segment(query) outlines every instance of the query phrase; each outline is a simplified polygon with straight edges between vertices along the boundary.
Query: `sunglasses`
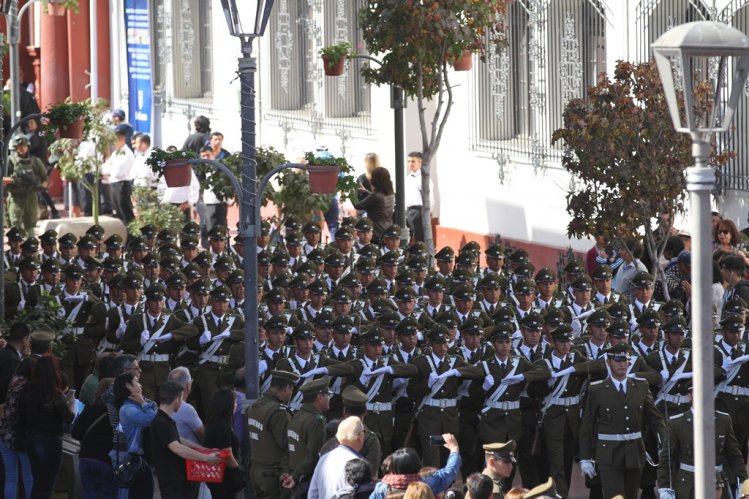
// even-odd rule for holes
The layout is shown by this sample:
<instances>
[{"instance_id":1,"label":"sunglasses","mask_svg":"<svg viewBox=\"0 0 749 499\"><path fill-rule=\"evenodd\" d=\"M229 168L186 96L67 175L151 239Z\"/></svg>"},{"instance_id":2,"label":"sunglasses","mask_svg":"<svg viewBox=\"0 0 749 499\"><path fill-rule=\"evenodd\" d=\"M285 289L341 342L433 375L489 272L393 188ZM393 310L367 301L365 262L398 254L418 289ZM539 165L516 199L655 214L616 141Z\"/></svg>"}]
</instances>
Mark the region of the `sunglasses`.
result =
<instances>
[{"instance_id":1,"label":"sunglasses","mask_svg":"<svg viewBox=\"0 0 749 499\"><path fill-rule=\"evenodd\" d=\"M730 231L728 230L723 229L718 232L721 234L730 234Z\"/></svg>"}]
</instances>

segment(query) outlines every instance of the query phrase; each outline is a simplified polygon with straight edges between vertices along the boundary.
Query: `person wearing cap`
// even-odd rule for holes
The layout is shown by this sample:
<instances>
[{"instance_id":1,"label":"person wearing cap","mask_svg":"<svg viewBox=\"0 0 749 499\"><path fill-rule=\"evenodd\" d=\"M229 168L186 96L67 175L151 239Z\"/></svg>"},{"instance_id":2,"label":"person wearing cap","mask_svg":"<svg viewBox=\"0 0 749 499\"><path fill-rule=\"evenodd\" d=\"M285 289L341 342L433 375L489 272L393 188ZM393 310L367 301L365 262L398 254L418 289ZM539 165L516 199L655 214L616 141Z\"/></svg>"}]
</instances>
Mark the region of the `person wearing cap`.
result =
<instances>
[{"instance_id":1,"label":"person wearing cap","mask_svg":"<svg viewBox=\"0 0 749 499\"><path fill-rule=\"evenodd\" d=\"M417 346L418 342L417 335L420 326L413 317L400 320L397 312L386 312L378 317L378 323L383 331L393 327L397 335L398 341L393 347L390 352L394 359L403 364L412 364L414 359L424 353L423 349ZM391 448L396 449L403 447L406 438L409 431L416 406L417 400L408 394L408 386L411 381L407 378L403 378L398 382L393 399L393 434L391 440Z\"/></svg>"},{"instance_id":2,"label":"person wearing cap","mask_svg":"<svg viewBox=\"0 0 749 499\"><path fill-rule=\"evenodd\" d=\"M324 443L326 420L324 414L328 411L331 393L329 390L330 378L326 376L312 381L310 377L308 382L299 388L302 399L301 407L292 417L288 425L289 467L296 486L294 490L295 495L304 496L309 488L309 483L319 458L320 449Z\"/></svg>"},{"instance_id":3,"label":"person wearing cap","mask_svg":"<svg viewBox=\"0 0 749 499\"><path fill-rule=\"evenodd\" d=\"M485 463L485 467L481 473L491 479L493 485L492 492L493 499L502 499L505 494L503 487L505 483L513 474L513 468L516 463L514 452L516 448L516 443L513 439L506 442L495 442L484 444L482 448L484 452Z\"/></svg>"},{"instance_id":4,"label":"person wearing cap","mask_svg":"<svg viewBox=\"0 0 749 499\"><path fill-rule=\"evenodd\" d=\"M121 340L126 330L130 317L143 313L142 299L143 295L142 278L140 274L132 272L125 275L122 279L122 288L124 288L124 300L109 308L102 306L95 306L92 310L92 317L87 324L84 330L85 335L98 343L97 350L97 355L107 351L117 351Z\"/></svg>"},{"instance_id":5,"label":"person wearing cap","mask_svg":"<svg viewBox=\"0 0 749 499\"><path fill-rule=\"evenodd\" d=\"M425 281L424 287L426 290L427 302L421 309L427 317L429 324L433 323L440 314L452 310L453 306L444 302L447 284L444 278L435 274L429 277Z\"/></svg>"},{"instance_id":6,"label":"person wearing cap","mask_svg":"<svg viewBox=\"0 0 749 499\"><path fill-rule=\"evenodd\" d=\"M370 218L364 216L358 219L354 227L356 234L356 241L353 249L358 252L364 247L373 243L374 232L373 231L373 222Z\"/></svg>"},{"instance_id":7,"label":"person wearing cap","mask_svg":"<svg viewBox=\"0 0 749 499\"><path fill-rule=\"evenodd\" d=\"M350 228L344 226L338 229L335 233L335 240L326 249L331 252L336 251L339 253L343 266L343 272L347 273L355 265L359 255L353 251L354 241L354 231Z\"/></svg>"},{"instance_id":8,"label":"person wearing cap","mask_svg":"<svg viewBox=\"0 0 749 499\"><path fill-rule=\"evenodd\" d=\"M425 329L427 322L427 315L421 310L417 310L417 296L415 291L410 287L403 287L397 291L394 295L395 302L398 310L400 321L408 317L413 317L419 325L421 330Z\"/></svg>"},{"instance_id":9,"label":"person wearing cap","mask_svg":"<svg viewBox=\"0 0 749 499\"><path fill-rule=\"evenodd\" d=\"M582 352L589 360L595 360L599 358L603 355L603 351L608 347L607 341L608 335L607 328L610 323L610 317L606 309L601 308L593 311L587 318L587 333L578 338L576 348Z\"/></svg>"},{"instance_id":10,"label":"person wearing cap","mask_svg":"<svg viewBox=\"0 0 749 499\"><path fill-rule=\"evenodd\" d=\"M307 285L308 295L308 301L299 308L299 313L302 319L312 322L323 310L328 309L333 310L329 307L326 307L325 303L326 299L326 289L324 284L319 279L311 282Z\"/></svg>"},{"instance_id":11,"label":"person wearing cap","mask_svg":"<svg viewBox=\"0 0 749 499\"><path fill-rule=\"evenodd\" d=\"M553 479L550 476L547 481L532 488L527 492L521 496L521 499L561 499L561 496L556 493L556 486ZM615 496L611 499L623 499L623 496Z\"/></svg>"},{"instance_id":12,"label":"person wearing cap","mask_svg":"<svg viewBox=\"0 0 749 499\"><path fill-rule=\"evenodd\" d=\"M61 288L60 280L61 276L61 267L57 259L51 258L42 262L41 269L41 278L39 282L42 291L52 295L56 295L60 292Z\"/></svg>"},{"instance_id":13,"label":"person wearing cap","mask_svg":"<svg viewBox=\"0 0 749 499\"><path fill-rule=\"evenodd\" d=\"M631 282L633 298L629 308L632 316L636 318L646 311L651 309L658 311L663 304L652 299L653 295L653 277L647 272L640 272L635 275Z\"/></svg>"},{"instance_id":14,"label":"person wearing cap","mask_svg":"<svg viewBox=\"0 0 749 499\"><path fill-rule=\"evenodd\" d=\"M507 286L507 279L501 273L489 272L477 283L481 293L481 299L474 302L473 308L484 312L490 317L495 313L496 309L503 306L507 306L505 299L505 290Z\"/></svg>"},{"instance_id":15,"label":"person wearing cap","mask_svg":"<svg viewBox=\"0 0 749 499\"><path fill-rule=\"evenodd\" d=\"M337 287L344 270L344 260L340 253L333 251L324 258L324 268L325 276L323 280L326 286L326 291L331 294Z\"/></svg>"},{"instance_id":16,"label":"person wearing cap","mask_svg":"<svg viewBox=\"0 0 749 499\"><path fill-rule=\"evenodd\" d=\"M505 261L505 248L500 241L489 246L484 252L487 265L481 269L480 274L482 278L492 274L505 275L504 267Z\"/></svg>"},{"instance_id":17,"label":"person wearing cap","mask_svg":"<svg viewBox=\"0 0 749 499\"><path fill-rule=\"evenodd\" d=\"M474 309L474 302L475 296L472 288L464 285L457 287L452 294L455 306L453 310L454 314L458 321L459 326L466 322L469 317L475 318L479 323L481 327L488 327L493 324L491 318L483 311Z\"/></svg>"},{"instance_id":18,"label":"person wearing cap","mask_svg":"<svg viewBox=\"0 0 749 499\"><path fill-rule=\"evenodd\" d=\"M166 286L165 291L166 297L164 313L173 314L181 309L185 308L189 305L185 299L186 289L186 277L180 272L175 272L168 277L165 282Z\"/></svg>"},{"instance_id":19,"label":"person wearing cap","mask_svg":"<svg viewBox=\"0 0 749 499\"><path fill-rule=\"evenodd\" d=\"M50 258L58 259L60 258L60 254L58 250L58 234L55 230L51 229L43 233L39 238L42 249L40 259L42 263Z\"/></svg>"},{"instance_id":20,"label":"person wearing cap","mask_svg":"<svg viewBox=\"0 0 749 499\"><path fill-rule=\"evenodd\" d=\"M313 324L315 333L313 343L313 348L316 353L324 351L331 347L333 343L331 326L334 319L332 311L327 308L316 315L311 321Z\"/></svg>"},{"instance_id":21,"label":"person wearing cap","mask_svg":"<svg viewBox=\"0 0 749 499\"><path fill-rule=\"evenodd\" d=\"M679 414L670 416L668 423L668 438L660 450L657 473L658 492L660 499L678 499L695 497L694 484L695 461L694 438L694 408ZM735 413L733 419L730 413L715 409L715 435L716 497L740 497L739 485L747 479L747 471L741 451L741 444L732 428L736 426L738 419L746 419ZM691 405L693 402L691 385L687 393Z\"/></svg>"},{"instance_id":22,"label":"person wearing cap","mask_svg":"<svg viewBox=\"0 0 749 499\"><path fill-rule=\"evenodd\" d=\"M511 298L515 305L516 320L521 321L525 316L533 311L540 312L540 310L536 310L532 307L536 297L536 286L534 281L530 278L520 277L515 282L512 287L512 293Z\"/></svg>"},{"instance_id":23,"label":"person wearing cap","mask_svg":"<svg viewBox=\"0 0 749 499\"><path fill-rule=\"evenodd\" d=\"M108 301L109 298L104 295L104 283L101 278L103 266L100 260L92 256L88 256L85 260L83 289L96 297L100 301Z\"/></svg>"},{"instance_id":24,"label":"person wearing cap","mask_svg":"<svg viewBox=\"0 0 749 499\"><path fill-rule=\"evenodd\" d=\"M140 314L134 313L127 320L127 325L120 343L122 351L136 356L142 371L140 379L144 394L148 398L154 398L158 392L158 387L166 381L171 367L171 354L175 353L177 343L195 335L197 328L180 320L176 316L165 314L165 292L163 287L159 285L153 285L146 289L146 301Z\"/></svg>"},{"instance_id":25,"label":"person wearing cap","mask_svg":"<svg viewBox=\"0 0 749 499\"><path fill-rule=\"evenodd\" d=\"M598 307L615 303L620 303L629 304L627 297L617 291L613 290L613 280L614 272L610 266L605 264L597 265L591 274L594 290L591 302L592 301L595 307Z\"/></svg>"},{"instance_id":26,"label":"person wearing cap","mask_svg":"<svg viewBox=\"0 0 749 499\"><path fill-rule=\"evenodd\" d=\"M715 348L721 362L721 368L718 376L719 382L716 387L716 397L715 402L716 408L731 415L733 429L745 462L747 457L747 441L749 437L749 424L744 416L749 409L749 350L746 344L740 340L744 323L740 315L728 315L721 322L722 339L716 343Z\"/></svg>"},{"instance_id":27,"label":"person wearing cap","mask_svg":"<svg viewBox=\"0 0 749 499\"><path fill-rule=\"evenodd\" d=\"M267 310L265 312L266 319L276 316L282 316L286 322L288 327L293 328L299 324L298 313L286 307L286 293L281 287L275 287L264 295L264 300L267 306Z\"/></svg>"},{"instance_id":28,"label":"person wearing cap","mask_svg":"<svg viewBox=\"0 0 749 499\"><path fill-rule=\"evenodd\" d=\"M342 378L350 374L350 368L348 362L360 356L360 350L351 344L353 322L349 316L338 316L329 324L332 331L332 343L330 347L322 351L323 354L326 358L341 362L345 367L343 370L339 370L337 365L334 373L324 367L322 367L304 374L314 376L320 374L328 374L332 376L331 385L331 389L333 396L331 400L330 409L327 414L328 419L334 419L340 417L341 413L342 403L340 396L344 379Z\"/></svg>"},{"instance_id":29,"label":"person wearing cap","mask_svg":"<svg viewBox=\"0 0 749 499\"><path fill-rule=\"evenodd\" d=\"M32 235L38 219L37 196L37 191L46 189L47 183L47 171L42 161L37 157L29 154L29 142L25 136L17 136L14 140L14 150L8 159L8 174L11 182L6 186L8 197L8 215L11 225L23 228Z\"/></svg>"},{"instance_id":30,"label":"person wearing cap","mask_svg":"<svg viewBox=\"0 0 749 499\"><path fill-rule=\"evenodd\" d=\"M412 364L401 363L394 355L383 355L383 334L380 326L373 326L363 337L362 357L348 362L352 372L348 376L346 384L355 386L367 395L367 413L363 420L367 427L379 437L382 451L384 455L388 455L392 450L393 422L393 391L403 382L399 379L414 377L417 373L417 368Z\"/></svg>"},{"instance_id":31,"label":"person wearing cap","mask_svg":"<svg viewBox=\"0 0 749 499\"><path fill-rule=\"evenodd\" d=\"M514 329L513 325L502 321L488 331L489 340L494 351L478 364L485 376L479 391L473 394L481 400L481 419L477 426L478 430L477 434L479 442L484 444L511 439L518 441L523 435L521 404L521 397L526 393L524 405L529 406L525 383L513 383L505 382L505 377L512 381L514 376L522 373L524 381L532 382L542 378L541 374L531 372L538 367L528 361L524 356L515 354L512 350L511 339ZM521 471L524 483L532 483L527 475L529 469L524 461ZM530 459L530 449L536 422L534 417L529 427L530 439L528 456ZM528 459L528 463L533 461Z\"/></svg>"},{"instance_id":32,"label":"person wearing cap","mask_svg":"<svg viewBox=\"0 0 749 499\"><path fill-rule=\"evenodd\" d=\"M552 308L560 309L565 307L569 304L566 299L565 293L559 291L556 275L553 270L548 267L542 267L535 275L534 280L536 284L537 294L532 306L538 310L548 311Z\"/></svg>"},{"instance_id":33,"label":"person wearing cap","mask_svg":"<svg viewBox=\"0 0 749 499\"><path fill-rule=\"evenodd\" d=\"M647 356L645 360L653 369L660 373L660 378L653 392L655 396L655 403L662 412L666 415L678 414L688 409L687 389L693 374L691 350L682 349L686 328L686 322L683 318L679 317L669 321L663 325L665 340L660 348ZM716 377L720 375L720 364L721 356L715 351Z\"/></svg>"},{"instance_id":34,"label":"person wearing cap","mask_svg":"<svg viewBox=\"0 0 749 499\"><path fill-rule=\"evenodd\" d=\"M629 347L624 343L606 350L609 375L606 379L590 383L581 422L579 440L580 465L583 475L592 479L599 474L604 498L619 495L628 498L637 497L641 482L642 471L646 464L643 438L648 431L659 436L662 443L666 441L666 428L662 416L655 406L647 380L628 376L629 362ZM562 496L567 495L560 490Z\"/></svg>"},{"instance_id":35,"label":"person wearing cap","mask_svg":"<svg viewBox=\"0 0 749 499\"><path fill-rule=\"evenodd\" d=\"M321 237L321 232L320 223L313 221L309 221L302 227L302 231L305 241L302 247L302 252L306 255L312 251L320 247Z\"/></svg>"},{"instance_id":36,"label":"person wearing cap","mask_svg":"<svg viewBox=\"0 0 749 499\"><path fill-rule=\"evenodd\" d=\"M630 319L630 331L639 331L639 338L633 342L633 354L647 358L651 353L655 352L660 348L661 344L659 340L661 322L660 315L654 310L648 310L638 317Z\"/></svg>"},{"instance_id":37,"label":"person wearing cap","mask_svg":"<svg viewBox=\"0 0 749 499\"><path fill-rule=\"evenodd\" d=\"M3 255L6 272L8 272L16 268L19 260L22 258L22 251L21 246L25 239L25 232L20 226L11 226L6 235L9 248L5 251Z\"/></svg>"},{"instance_id":38,"label":"person wearing cap","mask_svg":"<svg viewBox=\"0 0 749 499\"><path fill-rule=\"evenodd\" d=\"M292 352L292 347L287 345L287 335L293 328L289 326L288 319L283 315L277 314L272 316L265 321L264 328L266 335L266 342L259 354L259 384L261 393L269 387L271 379L271 372L276 369L281 360L287 358ZM244 366L244 361L239 364ZM240 353L244 356L244 350Z\"/></svg>"},{"instance_id":39,"label":"person wearing cap","mask_svg":"<svg viewBox=\"0 0 749 499\"><path fill-rule=\"evenodd\" d=\"M24 309L33 309L37 305L41 292L41 287L38 282L40 266L39 262L33 257L25 257L19 260L18 267L18 281L14 282L8 282L4 283L6 320L11 320L18 316Z\"/></svg>"},{"instance_id":40,"label":"person wearing cap","mask_svg":"<svg viewBox=\"0 0 749 499\"><path fill-rule=\"evenodd\" d=\"M83 269L76 265L69 265L63 269L65 276L64 285L59 295L54 298L62 308L60 312L68 324L60 334L61 339L66 351L60 363L61 368L67 377L71 387L79 390L85 378L91 370L93 363L93 344L84 334L84 328L94 306L98 301L95 297L82 289Z\"/></svg>"},{"instance_id":41,"label":"person wearing cap","mask_svg":"<svg viewBox=\"0 0 749 499\"><path fill-rule=\"evenodd\" d=\"M204 241L203 245L208 247L208 253L210 257L211 265L215 264L216 260L225 254L226 249L227 231L227 227L224 225L215 225L207 233L207 242Z\"/></svg>"},{"instance_id":42,"label":"person wearing cap","mask_svg":"<svg viewBox=\"0 0 749 499\"><path fill-rule=\"evenodd\" d=\"M439 449L430 445L428 436L451 433L457 436L460 430L457 406L458 392L463 381L482 378L484 374L480 368L471 366L462 358L448 353L448 339L447 328L440 324L434 324L428 337L431 353L412 360L418 371L417 377L410 382L406 393L420 401L416 410L417 418L417 432L422 451L422 461L425 466L435 466L439 468L441 461Z\"/></svg>"},{"instance_id":43,"label":"person wearing cap","mask_svg":"<svg viewBox=\"0 0 749 499\"><path fill-rule=\"evenodd\" d=\"M591 301L592 287L592 283L589 277L585 276L580 276L571 283L573 300L566 309L572 319L572 326L575 336L578 337L586 330L588 317L592 314L595 309Z\"/></svg>"},{"instance_id":44,"label":"person wearing cap","mask_svg":"<svg viewBox=\"0 0 749 499\"><path fill-rule=\"evenodd\" d=\"M544 386L545 395L541 406L539 420L540 432L543 437L544 449L549 465L549 473L557 485L560 495L567 497L570 485L571 474L580 428L580 399L585 377L577 373L574 366L579 363L585 362L586 358L582 353L572 349L573 331L572 327L563 323L552 332L552 352L540 365L540 371L545 379L554 380Z\"/></svg>"},{"instance_id":45,"label":"person wearing cap","mask_svg":"<svg viewBox=\"0 0 749 499\"><path fill-rule=\"evenodd\" d=\"M435 261L437 268L437 272L434 274L446 279L453 273L455 263L454 260L455 255L453 249L448 246L443 246L435 255Z\"/></svg>"},{"instance_id":46,"label":"person wearing cap","mask_svg":"<svg viewBox=\"0 0 749 499\"><path fill-rule=\"evenodd\" d=\"M270 386L246 412L250 446L250 484L253 488L255 497L281 498L287 495L281 487L291 488L294 484L294 477L290 474L289 459L288 427L291 417L287 409L287 405L292 395L299 376L293 372L281 371L272 371Z\"/></svg>"}]
</instances>

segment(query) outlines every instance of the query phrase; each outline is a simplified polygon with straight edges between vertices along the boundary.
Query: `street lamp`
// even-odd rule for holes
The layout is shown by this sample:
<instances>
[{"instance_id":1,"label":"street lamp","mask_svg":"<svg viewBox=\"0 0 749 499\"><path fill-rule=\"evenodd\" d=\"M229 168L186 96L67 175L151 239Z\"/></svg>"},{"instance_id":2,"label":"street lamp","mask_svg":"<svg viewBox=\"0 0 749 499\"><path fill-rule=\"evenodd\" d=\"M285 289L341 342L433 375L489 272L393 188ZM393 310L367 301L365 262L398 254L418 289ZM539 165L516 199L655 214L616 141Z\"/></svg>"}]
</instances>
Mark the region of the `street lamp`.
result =
<instances>
[{"instance_id":1,"label":"street lamp","mask_svg":"<svg viewBox=\"0 0 749 499\"><path fill-rule=\"evenodd\" d=\"M242 55L239 59L239 76L241 88L240 106L242 153L242 193L240 207L240 233L244 239L245 252L243 262L246 296L244 306L245 325L244 338L246 398L246 408L259 398L258 363L258 341L257 262L256 239L259 233L260 221L255 209L258 203L256 166L255 125L255 73L257 69L256 59L252 55L252 45L254 38L262 36L268 23L274 0L220 0L225 15L230 35L240 38Z\"/></svg>"},{"instance_id":2,"label":"street lamp","mask_svg":"<svg viewBox=\"0 0 749 499\"><path fill-rule=\"evenodd\" d=\"M715 495L715 451L713 339L711 300L712 267L710 230L711 224L710 194L715 184L715 170L707 164L712 133L728 131L749 71L749 36L730 26L719 22L699 21L680 25L663 34L652 46L670 114L677 132L690 133L693 143L692 150L695 166L686 168L687 190L690 196L690 215L692 219L692 304L694 413L695 498L704 499ZM699 87L705 84L710 85L709 101L697 94L706 95ZM728 82L728 70L732 76Z\"/></svg>"}]
</instances>

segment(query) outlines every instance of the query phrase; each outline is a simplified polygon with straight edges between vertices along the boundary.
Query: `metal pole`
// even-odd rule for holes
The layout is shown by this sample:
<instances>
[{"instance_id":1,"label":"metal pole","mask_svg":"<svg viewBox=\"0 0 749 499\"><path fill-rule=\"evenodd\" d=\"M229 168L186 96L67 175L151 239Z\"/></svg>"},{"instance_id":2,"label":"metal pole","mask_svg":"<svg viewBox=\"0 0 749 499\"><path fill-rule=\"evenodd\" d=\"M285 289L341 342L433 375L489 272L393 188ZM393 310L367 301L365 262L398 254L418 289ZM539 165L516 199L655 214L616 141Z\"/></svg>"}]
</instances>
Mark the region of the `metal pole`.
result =
<instances>
[{"instance_id":1,"label":"metal pole","mask_svg":"<svg viewBox=\"0 0 749 499\"><path fill-rule=\"evenodd\" d=\"M707 166L707 160L710 150L709 144L700 134L693 134L692 152L696 166L687 168L686 175L692 221L692 263L692 317L694 369L693 377L694 413L695 498L715 497L715 433L713 387L714 389L713 336L711 301L712 266L710 229L711 222L710 196L715 184L714 169Z\"/></svg>"},{"instance_id":2,"label":"metal pole","mask_svg":"<svg viewBox=\"0 0 749 499\"><path fill-rule=\"evenodd\" d=\"M400 227L405 227L406 223L405 218L405 167L404 158L405 154L404 139L404 114L405 102L403 89L397 86L391 86L391 106L394 111L394 124L395 170L396 188L395 221Z\"/></svg>"},{"instance_id":3,"label":"metal pole","mask_svg":"<svg viewBox=\"0 0 749 499\"><path fill-rule=\"evenodd\" d=\"M257 61L252 55L252 44L255 37L241 37L242 55L239 59L239 76L241 88L240 104L242 152L242 194L240 206L240 232L244 239L244 255L243 262L245 285L245 301L244 305L245 325L244 351L245 355L245 381L246 397L245 404L247 408L259 398L258 353L258 310L257 291L258 287L256 239L259 232L260 221L257 217L255 209L258 203L257 196L255 129L255 75L257 68Z\"/></svg>"},{"instance_id":4,"label":"metal pole","mask_svg":"<svg viewBox=\"0 0 749 499\"><path fill-rule=\"evenodd\" d=\"M10 71L10 96L11 110L10 115L11 121L11 125L15 124L20 117L20 99L19 92L20 88L19 75L18 49L19 41L19 22L20 16L18 10L18 0L12 0L10 12L7 18L7 23L9 27L9 35L10 49L9 53Z\"/></svg>"},{"instance_id":5,"label":"metal pole","mask_svg":"<svg viewBox=\"0 0 749 499\"><path fill-rule=\"evenodd\" d=\"M97 0L90 0L90 76L90 92L92 105L94 104L98 98L98 41L97 18Z\"/></svg>"}]
</instances>

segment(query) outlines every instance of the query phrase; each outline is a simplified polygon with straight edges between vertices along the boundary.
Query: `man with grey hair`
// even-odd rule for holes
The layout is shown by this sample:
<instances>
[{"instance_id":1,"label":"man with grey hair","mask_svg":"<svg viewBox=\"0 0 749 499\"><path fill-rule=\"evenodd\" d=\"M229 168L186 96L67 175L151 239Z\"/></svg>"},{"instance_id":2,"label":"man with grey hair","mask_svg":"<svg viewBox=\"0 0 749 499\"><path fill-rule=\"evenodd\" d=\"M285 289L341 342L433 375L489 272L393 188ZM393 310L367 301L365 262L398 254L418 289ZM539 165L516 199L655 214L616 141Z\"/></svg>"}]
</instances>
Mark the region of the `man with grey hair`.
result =
<instances>
[{"instance_id":1,"label":"man with grey hair","mask_svg":"<svg viewBox=\"0 0 749 499\"><path fill-rule=\"evenodd\" d=\"M177 411L173 413L171 417L175 421L180 438L199 444L202 442L204 436L205 428L195 408L187 402L188 396L190 395L193 381L190 372L186 367L181 366L173 369L168 375L167 380L175 382L183 387L182 397L183 401Z\"/></svg>"},{"instance_id":2,"label":"man with grey hair","mask_svg":"<svg viewBox=\"0 0 749 499\"><path fill-rule=\"evenodd\" d=\"M316 467L312 477L308 494L308 499L325 499L331 497L339 490L347 485L345 470L345 465L349 461L360 457L359 452L364 444L365 431L361 419L355 416L350 416L339 423L336 435L339 446L321 457Z\"/></svg>"}]
</instances>

